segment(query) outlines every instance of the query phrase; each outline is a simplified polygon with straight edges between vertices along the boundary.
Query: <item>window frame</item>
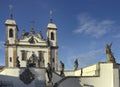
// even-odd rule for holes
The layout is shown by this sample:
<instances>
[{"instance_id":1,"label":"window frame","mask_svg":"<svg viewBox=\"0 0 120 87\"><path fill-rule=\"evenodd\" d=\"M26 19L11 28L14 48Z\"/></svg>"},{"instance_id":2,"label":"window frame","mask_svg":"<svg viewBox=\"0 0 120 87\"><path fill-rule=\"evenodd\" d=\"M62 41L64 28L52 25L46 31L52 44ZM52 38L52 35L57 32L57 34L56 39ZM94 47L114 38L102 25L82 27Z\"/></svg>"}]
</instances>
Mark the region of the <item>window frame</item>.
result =
<instances>
[{"instance_id":1,"label":"window frame","mask_svg":"<svg viewBox=\"0 0 120 87\"><path fill-rule=\"evenodd\" d=\"M55 32L51 32L51 40L55 40L54 33Z\"/></svg>"},{"instance_id":2,"label":"window frame","mask_svg":"<svg viewBox=\"0 0 120 87\"><path fill-rule=\"evenodd\" d=\"M27 57L27 52L24 50L22 50L21 53L21 59L22 61L26 61Z\"/></svg>"},{"instance_id":3,"label":"window frame","mask_svg":"<svg viewBox=\"0 0 120 87\"><path fill-rule=\"evenodd\" d=\"M10 28L9 31L9 37L12 38L14 37L14 33L13 35L14 32L12 28Z\"/></svg>"}]
</instances>

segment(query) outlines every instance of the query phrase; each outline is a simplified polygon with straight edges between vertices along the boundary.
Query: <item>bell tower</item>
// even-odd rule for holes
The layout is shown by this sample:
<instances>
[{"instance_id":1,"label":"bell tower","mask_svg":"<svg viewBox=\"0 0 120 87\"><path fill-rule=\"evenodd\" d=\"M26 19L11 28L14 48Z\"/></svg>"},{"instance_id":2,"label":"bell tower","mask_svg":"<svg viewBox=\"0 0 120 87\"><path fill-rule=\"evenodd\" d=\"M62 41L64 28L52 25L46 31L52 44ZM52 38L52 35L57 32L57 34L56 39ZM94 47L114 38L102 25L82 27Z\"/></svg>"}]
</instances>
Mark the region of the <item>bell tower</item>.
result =
<instances>
[{"instance_id":1,"label":"bell tower","mask_svg":"<svg viewBox=\"0 0 120 87\"><path fill-rule=\"evenodd\" d=\"M6 20L5 24L6 28L6 41L10 44L15 44L16 43L18 30L15 20L11 19L7 19L9 20Z\"/></svg>"},{"instance_id":2,"label":"bell tower","mask_svg":"<svg viewBox=\"0 0 120 87\"><path fill-rule=\"evenodd\" d=\"M18 34L17 36L18 32L18 28L16 23L14 19L13 20L12 10L11 12L12 8L11 6L10 8L10 18L5 21L6 33L6 40L5 44L6 58L6 66L9 67L15 67L16 65L16 61L17 53L16 48L17 48L16 44L17 40L18 36L17 38Z\"/></svg>"},{"instance_id":3,"label":"bell tower","mask_svg":"<svg viewBox=\"0 0 120 87\"><path fill-rule=\"evenodd\" d=\"M48 61L51 63L52 67L55 71L58 71L58 50L57 37L57 28L55 24L53 22L51 18L49 24L48 22L47 30L46 35L47 33L47 38L49 42L50 51L49 55L50 53L51 55Z\"/></svg>"},{"instance_id":4,"label":"bell tower","mask_svg":"<svg viewBox=\"0 0 120 87\"><path fill-rule=\"evenodd\" d=\"M16 63L17 53L16 49L17 49L16 43L17 41L17 36L18 30L15 20L11 19L7 19L9 20L6 20L5 24L6 28L6 40L5 44L6 56L6 66L9 67L16 67Z\"/></svg>"},{"instance_id":5,"label":"bell tower","mask_svg":"<svg viewBox=\"0 0 120 87\"><path fill-rule=\"evenodd\" d=\"M10 43L8 44L15 44L15 43L17 39L18 28L16 23L14 19L13 18L12 9L12 5L9 5L10 13L10 19L9 19L5 21L6 31L6 41Z\"/></svg>"},{"instance_id":6,"label":"bell tower","mask_svg":"<svg viewBox=\"0 0 120 87\"><path fill-rule=\"evenodd\" d=\"M52 46L57 46L57 28L55 24L54 24L51 20L49 24L48 22L47 31L47 38L49 39L51 47Z\"/></svg>"}]
</instances>

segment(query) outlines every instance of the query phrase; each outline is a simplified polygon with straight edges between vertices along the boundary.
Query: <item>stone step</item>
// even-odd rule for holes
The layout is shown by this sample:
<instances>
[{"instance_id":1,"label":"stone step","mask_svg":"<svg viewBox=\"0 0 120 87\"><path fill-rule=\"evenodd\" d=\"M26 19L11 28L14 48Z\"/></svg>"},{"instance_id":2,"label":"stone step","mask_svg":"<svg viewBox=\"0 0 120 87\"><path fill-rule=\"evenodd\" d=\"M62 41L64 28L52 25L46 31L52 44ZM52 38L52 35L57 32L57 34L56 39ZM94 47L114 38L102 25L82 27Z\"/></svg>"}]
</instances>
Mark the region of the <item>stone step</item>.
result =
<instances>
[{"instance_id":1,"label":"stone step","mask_svg":"<svg viewBox=\"0 0 120 87\"><path fill-rule=\"evenodd\" d=\"M47 81L46 86L47 87L53 87L53 86L52 82L48 83Z\"/></svg>"},{"instance_id":2,"label":"stone step","mask_svg":"<svg viewBox=\"0 0 120 87\"><path fill-rule=\"evenodd\" d=\"M54 87L52 86L45 86L48 87Z\"/></svg>"}]
</instances>

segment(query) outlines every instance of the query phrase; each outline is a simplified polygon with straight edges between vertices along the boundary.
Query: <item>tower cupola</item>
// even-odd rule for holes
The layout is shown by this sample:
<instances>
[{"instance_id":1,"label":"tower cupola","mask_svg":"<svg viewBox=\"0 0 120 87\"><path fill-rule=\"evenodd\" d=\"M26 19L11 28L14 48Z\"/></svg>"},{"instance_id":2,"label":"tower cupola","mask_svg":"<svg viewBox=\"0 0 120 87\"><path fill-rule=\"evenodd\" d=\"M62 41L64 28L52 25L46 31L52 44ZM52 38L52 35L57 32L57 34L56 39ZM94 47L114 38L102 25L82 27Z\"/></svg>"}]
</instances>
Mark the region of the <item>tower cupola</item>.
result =
<instances>
[{"instance_id":1,"label":"tower cupola","mask_svg":"<svg viewBox=\"0 0 120 87\"><path fill-rule=\"evenodd\" d=\"M47 28L53 29L57 29L56 25L54 23L50 22L49 24L48 22Z\"/></svg>"},{"instance_id":2,"label":"tower cupola","mask_svg":"<svg viewBox=\"0 0 120 87\"><path fill-rule=\"evenodd\" d=\"M9 19L5 21L5 25L16 25L16 21L12 19Z\"/></svg>"}]
</instances>

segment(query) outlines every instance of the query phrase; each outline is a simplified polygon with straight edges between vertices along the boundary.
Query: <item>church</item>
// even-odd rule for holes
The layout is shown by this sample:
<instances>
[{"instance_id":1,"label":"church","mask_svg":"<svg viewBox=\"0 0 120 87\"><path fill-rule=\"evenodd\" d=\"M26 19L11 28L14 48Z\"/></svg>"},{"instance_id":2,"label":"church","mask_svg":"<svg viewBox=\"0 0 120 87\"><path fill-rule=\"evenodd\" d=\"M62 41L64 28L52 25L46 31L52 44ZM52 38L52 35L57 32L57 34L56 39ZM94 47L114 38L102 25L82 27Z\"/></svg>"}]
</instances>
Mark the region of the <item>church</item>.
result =
<instances>
[{"instance_id":1,"label":"church","mask_svg":"<svg viewBox=\"0 0 120 87\"><path fill-rule=\"evenodd\" d=\"M16 63L17 61L16 59L17 57L20 63L20 67L26 67L29 62L30 64L28 65L38 67L47 67L47 65L48 61L51 65L52 63L52 68L58 71L58 52L57 35L57 29L56 25L52 22L52 18L50 22L50 24L49 22L46 30L46 34L47 38L45 40L44 38L41 31L37 33L35 33L34 28L33 29L32 27L30 32L26 32L25 30L22 31L22 35L20 39L18 36L18 29L16 21L11 18L5 21L6 31L6 40L5 44L6 56L6 66L9 67L16 67Z\"/></svg>"},{"instance_id":2,"label":"church","mask_svg":"<svg viewBox=\"0 0 120 87\"><path fill-rule=\"evenodd\" d=\"M11 17L5 21L6 32L5 37L6 35L5 46L5 51L6 61L5 59L6 64L5 67L0 67L0 87L120 87L120 64L116 63L115 59L111 50L111 44L106 46L106 53L108 60L107 62L101 62L78 69L78 63L76 59L75 64L75 69L73 70L64 70L64 65L61 60L61 63L60 70L58 70L58 50L57 27L55 23L54 24L51 18L50 21L46 27L46 37L48 38L44 38L41 31L37 33L34 30L34 28L31 28L30 32L27 32L23 29L21 37L18 37L18 33L19 29L16 22L13 18L11 13Z\"/></svg>"}]
</instances>

